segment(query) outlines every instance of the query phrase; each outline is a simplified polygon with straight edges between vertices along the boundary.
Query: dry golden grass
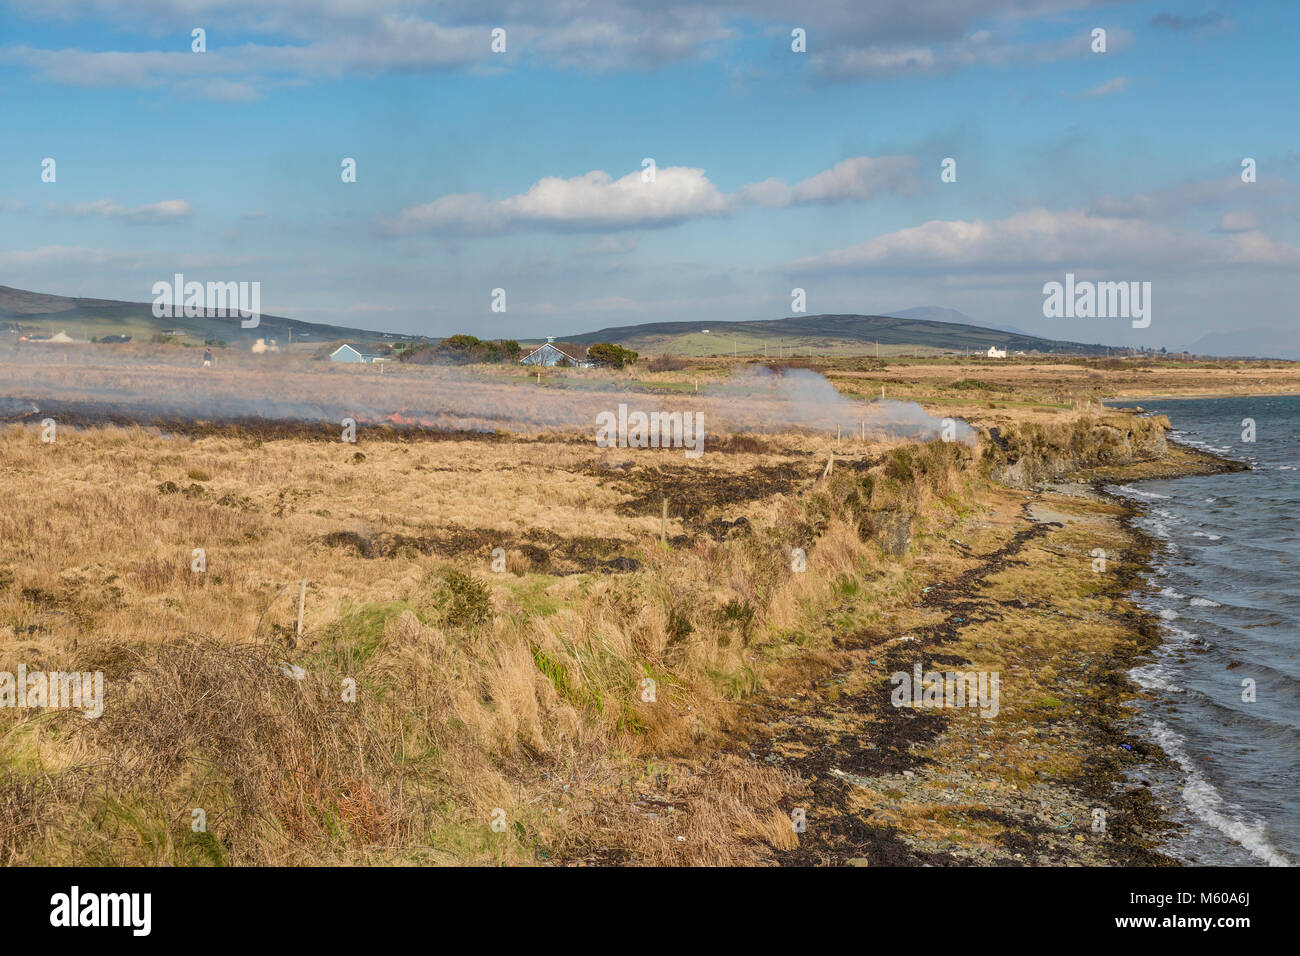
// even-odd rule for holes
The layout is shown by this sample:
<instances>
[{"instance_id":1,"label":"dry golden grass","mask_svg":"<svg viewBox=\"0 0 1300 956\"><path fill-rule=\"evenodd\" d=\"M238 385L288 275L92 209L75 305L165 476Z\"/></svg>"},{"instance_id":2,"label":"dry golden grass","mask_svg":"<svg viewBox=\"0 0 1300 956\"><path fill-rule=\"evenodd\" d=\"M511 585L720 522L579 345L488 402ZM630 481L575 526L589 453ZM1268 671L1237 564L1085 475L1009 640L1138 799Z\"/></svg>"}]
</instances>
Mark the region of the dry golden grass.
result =
<instances>
[{"instance_id":1,"label":"dry golden grass","mask_svg":"<svg viewBox=\"0 0 1300 956\"><path fill-rule=\"evenodd\" d=\"M598 859L691 863L758 862L794 839L780 798L793 785L775 771L733 760L681 777L689 813L677 828L632 807L645 794L673 795L677 781L638 767L710 754L744 699L810 641L807 622L876 551L830 498L805 436L767 454L714 454L690 466L700 492L674 507L669 548L659 544L659 515L620 513L642 482L680 464L672 452L603 449L566 443L260 441L233 437L173 438L142 428L64 429L47 445L32 426L0 431L0 541L0 668L103 670L107 685L104 718L20 709L0 711L0 854L6 862L235 863L424 861L497 862ZM539 573L527 552L511 547L505 575L491 572L491 548L533 534L557 551L591 538L635 562L635 572ZM709 488L728 492L758 467L792 468L782 491L756 498L719 493L720 504L693 511ZM897 503L930 480L913 473L884 478L873 493ZM714 517L749 520L746 532L716 536L705 531ZM303 635L296 634L298 581L308 580ZM791 573L791 549L808 551L808 572ZM189 828L198 807L207 814L207 834ZM490 828L497 809L504 810L505 834ZM655 700L642 699L646 679L655 681ZM295 681L280 665L306 672Z\"/></svg>"},{"instance_id":2,"label":"dry golden grass","mask_svg":"<svg viewBox=\"0 0 1300 956\"><path fill-rule=\"evenodd\" d=\"M762 446L685 461L679 451L603 449L570 440L327 441L228 435L187 438L139 428L64 429L47 445L34 427L6 426L0 441L0 669L103 670L106 713L95 721L67 712L0 709L0 862L150 864L626 862L688 864L766 863L799 843L788 822L807 781L725 750L745 736L752 702L809 683L833 664L836 637L867 630L897 639L926 620L914 609L922 580L959 572L974 560L947 542L958 526L968 547L995 549L1014 523L973 520L1014 500L988 485L995 460L954 444L844 441L812 433L772 433ZM1045 430L1011 432L1047 471L1069 458L1076 430L1096 431L1092 417L1068 411ZM1049 663L1061 635L1023 620L980 642L990 663L1029 649ZM906 558L889 557L875 542L885 515L909 528L913 546ZM660 544L660 496L673 499L666 544ZM308 580L303 633L296 633L298 582ZM989 588L1051 588L1031 575ZM505 573L492 571L492 548L506 550ZM807 552L807 572L792 571L792 550ZM844 455L828 479L820 477L828 454ZM207 832L192 829L195 809L206 812Z\"/></svg>"}]
</instances>

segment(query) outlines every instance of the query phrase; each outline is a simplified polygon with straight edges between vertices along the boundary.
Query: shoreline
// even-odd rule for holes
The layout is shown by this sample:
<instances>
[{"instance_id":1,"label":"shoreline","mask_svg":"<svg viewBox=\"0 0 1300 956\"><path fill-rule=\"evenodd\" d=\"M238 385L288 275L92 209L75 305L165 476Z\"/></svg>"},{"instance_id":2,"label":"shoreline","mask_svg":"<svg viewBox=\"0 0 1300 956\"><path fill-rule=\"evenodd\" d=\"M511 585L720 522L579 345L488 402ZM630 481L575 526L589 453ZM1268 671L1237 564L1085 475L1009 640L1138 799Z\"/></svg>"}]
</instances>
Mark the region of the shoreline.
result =
<instances>
[{"instance_id":1,"label":"shoreline","mask_svg":"<svg viewBox=\"0 0 1300 956\"><path fill-rule=\"evenodd\" d=\"M1249 464L1194 448L1171 439L1169 444L1207 459L1202 465L1188 464L1171 472L1147 474L1121 481L1101 479L1096 482L1096 491L1125 509L1119 520L1126 534L1135 541L1142 556L1139 571L1129 583L1127 593L1140 619L1138 633L1145 639L1129 654L1116 656L1114 663L1116 676L1124 681L1132 693L1125 706L1135 711L1129 716L1117 716L1119 725L1137 725L1142 713L1132 703L1152 695L1129 677L1129 672L1145 657L1157 650L1167 639L1163 621L1158 614L1145 607L1139 599L1139 592L1146 587L1155 568L1154 558L1160 543L1136 524L1136 519L1146 513L1146 506L1141 502L1119 494L1114 488L1151 480L1169 480L1200 475L1229 474L1249 470ZM1173 758L1153 741L1144 741L1149 759L1132 767L1122 768L1118 777L1129 781L1148 769L1154 776L1166 775L1177 800L1185 773ZM1167 837L1183 826L1173 820L1173 809L1162 807L1153 810L1149 801L1143 812L1150 814L1145 850L1159 857L1158 866L1167 861L1180 866L1190 864L1166 854L1160 848L1169 842ZM1150 793L1158 789L1143 783L1144 791Z\"/></svg>"},{"instance_id":2,"label":"shoreline","mask_svg":"<svg viewBox=\"0 0 1300 956\"><path fill-rule=\"evenodd\" d=\"M1234 392L1218 392L1190 394L1164 394L1144 395L1130 398L1110 397L1101 400L1102 405L1110 409L1119 410L1119 406L1111 404L1117 402L1163 401L1182 401L1242 398L1258 398L1295 397L1300 396L1300 390L1286 392L1254 392L1250 391Z\"/></svg>"},{"instance_id":3,"label":"shoreline","mask_svg":"<svg viewBox=\"0 0 1300 956\"><path fill-rule=\"evenodd\" d=\"M1183 865L1160 849L1178 825L1147 779L1180 772L1170 755L1139 735L1133 721L1143 690L1127 676L1138 660L1165 641L1162 621L1137 600L1157 543L1133 524L1141 506L1106 487L1149 479L1244 471L1244 464L1169 441L1169 454L1160 459L1086 469L1033 489L1003 491L1015 515L1000 546L985 553L953 581L928 578L918 607L944 615L921 633L848 635L835 658L799 687L774 687L758 710L757 733L735 751L755 761L795 771L805 786L796 797L817 808L797 847L776 854L779 865ZM912 668L918 649L934 666L971 663L982 648L987 626L1034 629L1053 615L1066 618L1057 644L1030 637L1006 649L1008 661L1031 656L1025 667L1002 669L1004 728L984 727L964 714L944 715L890 707L879 685L885 673ZM1010 600L1002 596L1024 566L1047 589L1079 578L1078 558L1098 534L1114 545L1118 556L1096 590L1064 614L1025 590ZM1038 668L1059 675L1024 697L1016 689L1026 674ZM1086 667L1066 673L1076 654L1090 659ZM1093 829L1098 809L1104 812L1102 831ZM1004 767L994 749L1005 748Z\"/></svg>"}]
</instances>

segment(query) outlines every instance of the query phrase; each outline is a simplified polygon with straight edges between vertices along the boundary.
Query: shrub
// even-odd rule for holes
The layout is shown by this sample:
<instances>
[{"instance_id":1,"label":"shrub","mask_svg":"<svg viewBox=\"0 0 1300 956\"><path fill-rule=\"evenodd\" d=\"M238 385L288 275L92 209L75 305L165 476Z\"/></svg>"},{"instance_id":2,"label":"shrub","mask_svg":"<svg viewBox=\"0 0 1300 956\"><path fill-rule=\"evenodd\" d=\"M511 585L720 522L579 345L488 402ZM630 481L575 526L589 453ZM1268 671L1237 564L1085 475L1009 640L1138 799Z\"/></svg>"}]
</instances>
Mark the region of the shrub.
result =
<instances>
[{"instance_id":1,"label":"shrub","mask_svg":"<svg viewBox=\"0 0 1300 956\"><path fill-rule=\"evenodd\" d=\"M467 334L457 334L447 337L437 344L423 343L402 350L398 356L400 362L423 365L442 364L464 365L469 364L499 364L517 361L523 351L516 340L482 340Z\"/></svg>"},{"instance_id":2,"label":"shrub","mask_svg":"<svg viewBox=\"0 0 1300 956\"><path fill-rule=\"evenodd\" d=\"M591 346L588 351L588 358L598 366L621 369L626 366L635 364L639 357L637 352L612 343L598 343Z\"/></svg>"},{"instance_id":3,"label":"shrub","mask_svg":"<svg viewBox=\"0 0 1300 956\"><path fill-rule=\"evenodd\" d=\"M492 614L491 596L488 587L468 573L455 569L448 571L442 580L435 582L424 610L443 625L457 627L468 627L488 622Z\"/></svg>"}]
</instances>

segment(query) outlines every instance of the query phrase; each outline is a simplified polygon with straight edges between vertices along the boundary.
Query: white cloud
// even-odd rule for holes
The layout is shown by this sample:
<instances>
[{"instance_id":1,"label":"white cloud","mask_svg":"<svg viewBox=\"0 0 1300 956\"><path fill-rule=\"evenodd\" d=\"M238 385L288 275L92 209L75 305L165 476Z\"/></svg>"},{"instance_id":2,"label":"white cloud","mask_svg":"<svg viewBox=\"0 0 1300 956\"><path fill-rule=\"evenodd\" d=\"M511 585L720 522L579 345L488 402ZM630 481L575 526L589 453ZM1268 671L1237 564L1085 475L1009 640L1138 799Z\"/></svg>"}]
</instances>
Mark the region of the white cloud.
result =
<instances>
[{"instance_id":1,"label":"white cloud","mask_svg":"<svg viewBox=\"0 0 1300 956\"><path fill-rule=\"evenodd\" d=\"M859 244L795 261L787 267L791 273L937 273L973 270L1017 272L1043 267L1081 269L1097 266L1203 268L1224 265L1300 267L1300 247L1275 241L1259 231L1242 232L1223 238L1204 233L1178 230L1141 220L1097 217L1079 209L1059 212L1039 209L992 221L935 221L883 235Z\"/></svg>"},{"instance_id":2,"label":"white cloud","mask_svg":"<svg viewBox=\"0 0 1300 956\"><path fill-rule=\"evenodd\" d=\"M1229 211L1222 214L1218 228L1219 232L1231 233L1246 232L1258 229L1259 225L1258 217L1252 211Z\"/></svg>"},{"instance_id":3,"label":"white cloud","mask_svg":"<svg viewBox=\"0 0 1300 956\"><path fill-rule=\"evenodd\" d=\"M945 73L967 68L1041 63L1092 55L1090 31L1060 40L1017 42L1005 31L977 30L967 35L939 44L885 44L870 41L859 46L833 42L827 52L812 55L814 69L832 79L853 79L875 76L917 73ZM1114 28L1107 31L1107 53L1119 52L1132 44L1134 36L1127 30Z\"/></svg>"},{"instance_id":4,"label":"white cloud","mask_svg":"<svg viewBox=\"0 0 1300 956\"><path fill-rule=\"evenodd\" d=\"M57 214L79 217L96 217L121 220L133 223L156 224L174 221L192 216L194 209L187 200L175 199L134 207L124 207L113 199L108 198L89 202L59 206L51 205L50 210Z\"/></svg>"},{"instance_id":5,"label":"white cloud","mask_svg":"<svg viewBox=\"0 0 1300 956\"><path fill-rule=\"evenodd\" d=\"M136 261L134 256L115 250L74 246L47 245L31 250L14 250L0 251L0 268L26 269L53 266L95 266L111 264L123 264Z\"/></svg>"},{"instance_id":6,"label":"white cloud","mask_svg":"<svg viewBox=\"0 0 1300 956\"><path fill-rule=\"evenodd\" d=\"M84 86L175 87L215 99L238 102L254 98L282 79L333 77L353 73L494 69L519 62L587 70L637 70L714 57L740 37L762 32L788 46L792 14L787 4L773 0L669 0L648 5L637 0L572 0L553 5L514 0L146 0L17 0L17 7L30 16L73 23L110 24L113 32L143 34L169 46L155 51L99 51L18 47L0 50L0 60L23 63L49 81ZM1057 59L1082 53L1081 40L1015 42L1018 21L1047 18L1064 11L1107 6L1112 0L911 0L906 4L844 3L839 0L803 0L795 18L809 33L812 67L825 76L843 78L951 70L971 66ZM188 31L198 23L209 29L209 53L190 53ZM489 45L491 28L507 27L507 54L492 54ZM223 46L223 40L252 34L277 42ZM1132 38L1128 32L1112 28L1109 38L1112 52Z\"/></svg>"},{"instance_id":7,"label":"white cloud","mask_svg":"<svg viewBox=\"0 0 1300 956\"><path fill-rule=\"evenodd\" d=\"M1083 92L1082 97L1087 98L1097 98L1124 92L1128 81L1126 77L1120 76L1106 81Z\"/></svg>"},{"instance_id":8,"label":"white cloud","mask_svg":"<svg viewBox=\"0 0 1300 956\"><path fill-rule=\"evenodd\" d=\"M1197 209L1216 209L1228 206L1256 206L1258 211L1275 210L1298 199L1296 183L1279 176L1261 176L1256 183L1244 183L1237 174L1193 180L1163 189L1123 196L1104 195L1090 204L1089 212L1099 216L1158 218L1173 218Z\"/></svg>"},{"instance_id":9,"label":"white cloud","mask_svg":"<svg viewBox=\"0 0 1300 956\"><path fill-rule=\"evenodd\" d=\"M919 164L917 159L905 156L855 157L841 161L829 169L801 181L790 187L781 181L773 179L743 187L739 196L744 201L766 206L784 206L868 199L883 191L911 193L919 183L911 171Z\"/></svg>"},{"instance_id":10,"label":"white cloud","mask_svg":"<svg viewBox=\"0 0 1300 956\"><path fill-rule=\"evenodd\" d=\"M492 234L516 227L579 231L596 231L667 226L695 218L725 214L730 203L705 176L703 170L683 167L659 168L653 182L644 182L640 170L615 179L600 169L573 178L547 177L534 184L526 193L495 201L476 194L452 194L429 203L403 210L392 229L397 232L440 232L470 234Z\"/></svg>"},{"instance_id":11,"label":"white cloud","mask_svg":"<svg viewBox=\"0 0 1300 956\"><path fill-rule=\"evenodd\" d=\"M616 179L600 169L572 178L546 177L521 194L494 201L479 194L449 194L431 202L403 209L394 222L383 225L385 230L396 234L423 233L465 235L493 235L522 228L561 231L609 231L670 226L694 219L727 215L746 205L785 207L804 204L867 200L885 191L910 193L918 183L911 170L919 163L913 156L853 157L791 186L776 178L744 186L734 194L722 194L700 169L681 167L658 168L654 181L644 182L640 170Z\"/></svg>"}]
</instances>

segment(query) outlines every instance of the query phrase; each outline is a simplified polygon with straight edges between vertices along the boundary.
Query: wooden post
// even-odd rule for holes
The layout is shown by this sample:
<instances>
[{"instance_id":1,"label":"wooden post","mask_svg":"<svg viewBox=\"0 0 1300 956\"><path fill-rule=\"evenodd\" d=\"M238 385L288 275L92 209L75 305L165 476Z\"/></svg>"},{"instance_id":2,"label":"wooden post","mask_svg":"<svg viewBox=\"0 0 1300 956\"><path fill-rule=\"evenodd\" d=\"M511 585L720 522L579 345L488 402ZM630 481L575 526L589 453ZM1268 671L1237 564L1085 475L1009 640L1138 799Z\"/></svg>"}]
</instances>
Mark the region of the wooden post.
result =
<instances>
[{"instance_id":1,"label":"wooden post","mask_svg":"<svg viewBox=\"0 0 1300 956\"><path fill-rule=\"evenodd\" d=\"M842 425L837 422L837 446L840 444L842 435Z\"/></svg>"},{"instance_id":2,"label":"wooden post","mask_svg":"<svg viewBox=\"0 0 1300 956\"><path fill-rule=\"evenodd\" d=\"M299 608L297 621L296 634L301 637L303 626L303 622L305 603L305 597L307 586L307 579L303 579L301 583Z\"/></svg>"},{"instance_id":3,"label":"wooden post","mask_svg":"<svg viewBox=\"0 0 1300 956\"><path fill-rule=\"evenodd\" d=\"M834 456L833 453L828 458L828 462L822 477L824 478L828 477L832 473Z\"/></svg>"},{"instance_id":4,"label":"wooden post","mask_svg":"<svg viewBox=\"0 0 1300 956\"><path fill-rule=\"evenodd\" d=\"M668 499L665 497L662 502L661 523L661 544L666 544L666 530L668 514Z\"/></svg>"},{"instance_id":5,"label":"wooden post","mask_svg":"<svg viewBox=\"0 0 1300 956\"><path fill-rule=\"evenodd\" d=\"M865 420L862 420L861 424L862 440L864 441L866 440L865 427Z\"/></svg>"}]
</instances>

